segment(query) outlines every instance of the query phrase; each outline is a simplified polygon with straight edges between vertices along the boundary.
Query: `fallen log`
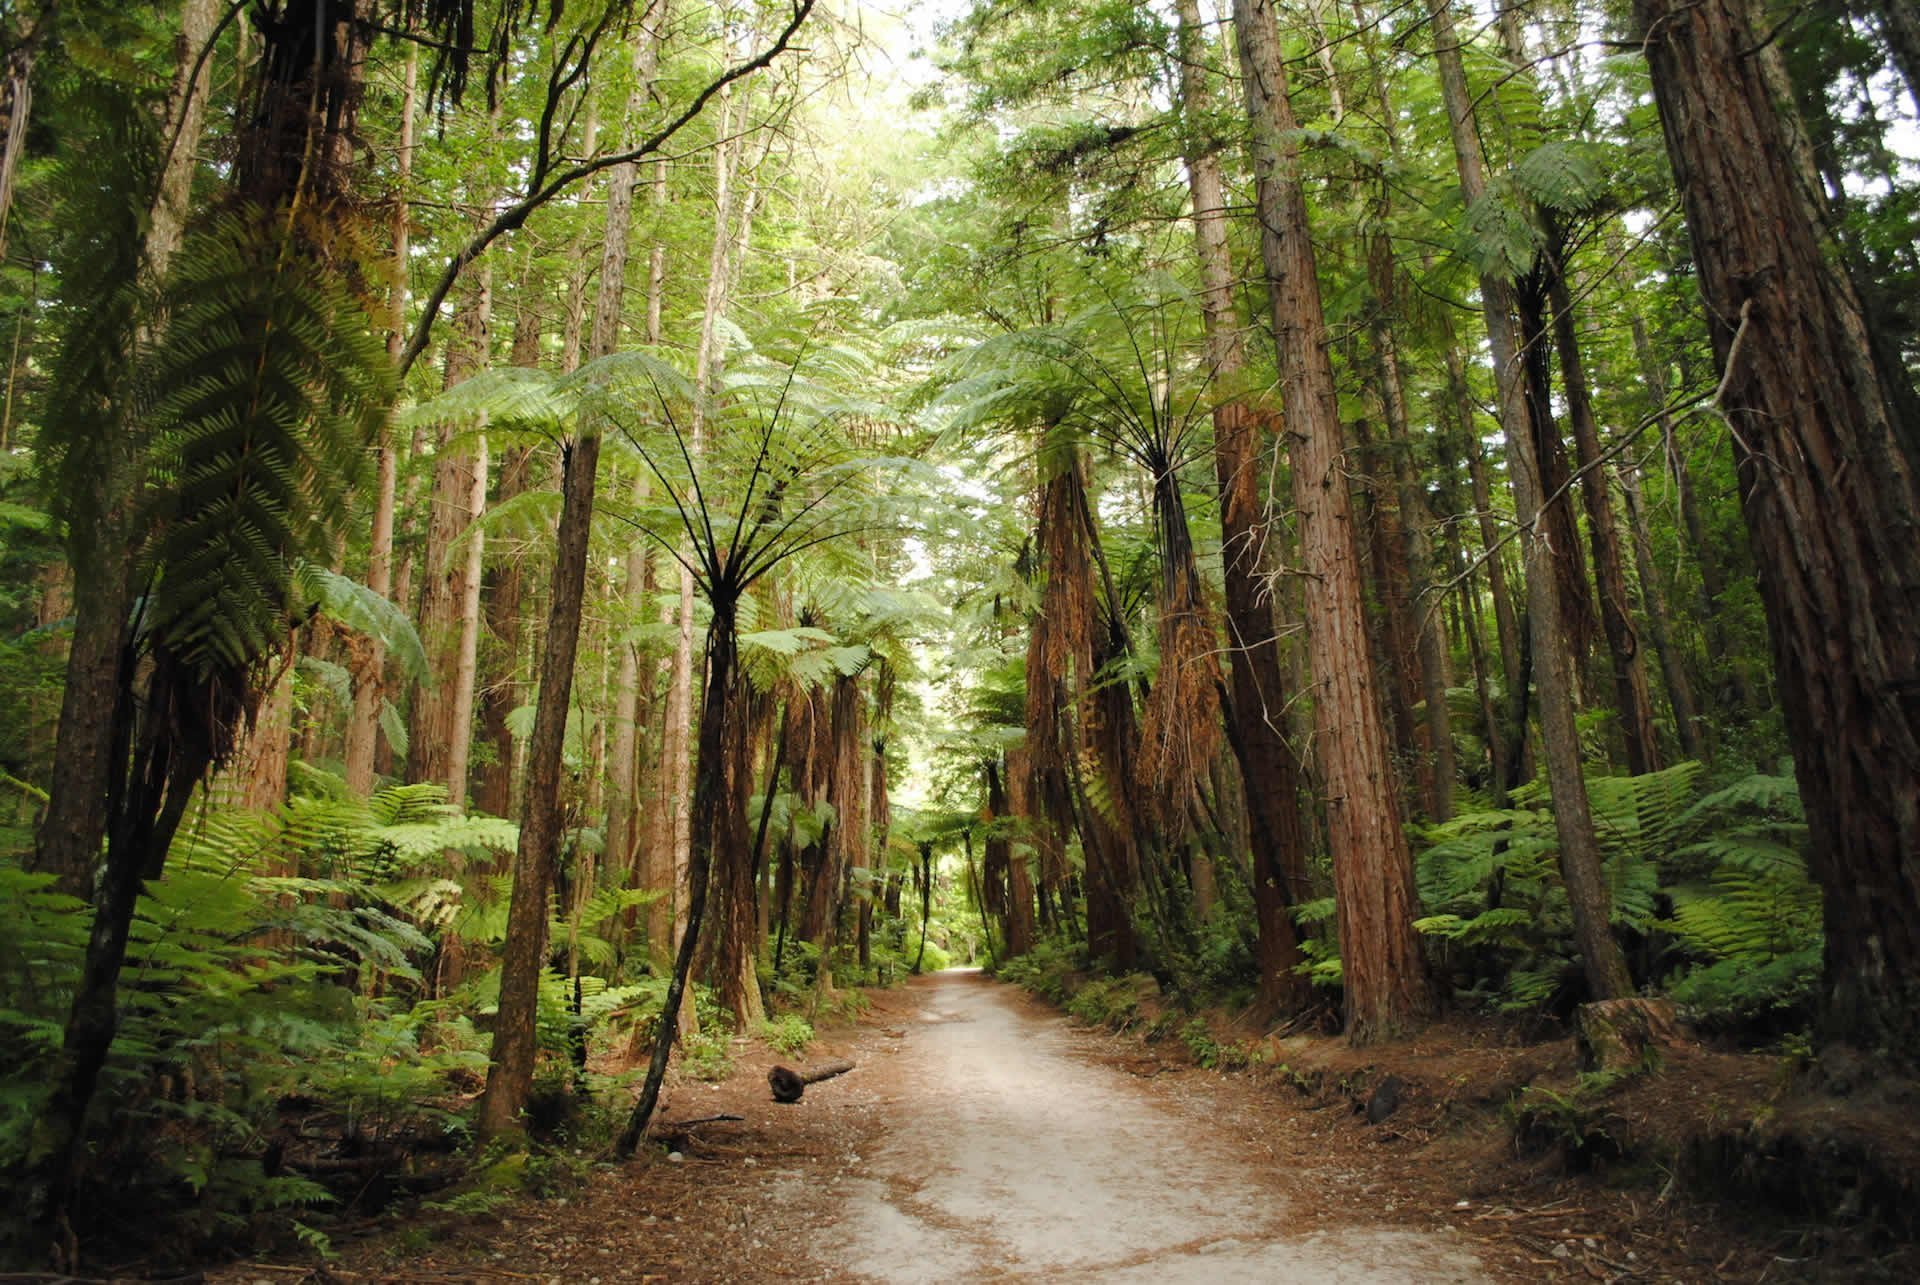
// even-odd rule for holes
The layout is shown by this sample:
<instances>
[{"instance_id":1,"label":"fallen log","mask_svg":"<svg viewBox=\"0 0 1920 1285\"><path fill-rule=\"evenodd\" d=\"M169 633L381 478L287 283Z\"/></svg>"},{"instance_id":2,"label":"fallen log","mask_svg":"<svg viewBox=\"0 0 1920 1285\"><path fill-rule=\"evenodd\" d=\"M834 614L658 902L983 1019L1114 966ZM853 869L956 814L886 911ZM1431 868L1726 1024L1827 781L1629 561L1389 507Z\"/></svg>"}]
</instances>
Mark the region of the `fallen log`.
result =
<instances>
[{"instance_id":1,"label":"fallen log","mask_svg":"<svg viewBox=\"0 0 1920 1285\"><path fill-rule=\"evenodd\" d=\"M843 1074L853 1069L855 1064L850 1061L837 1061L803 1072L777 1065L768 1072L768 1079L774 1102L790 1104L800 1101L806 1086Z\"/></svg>"}]
</instances>

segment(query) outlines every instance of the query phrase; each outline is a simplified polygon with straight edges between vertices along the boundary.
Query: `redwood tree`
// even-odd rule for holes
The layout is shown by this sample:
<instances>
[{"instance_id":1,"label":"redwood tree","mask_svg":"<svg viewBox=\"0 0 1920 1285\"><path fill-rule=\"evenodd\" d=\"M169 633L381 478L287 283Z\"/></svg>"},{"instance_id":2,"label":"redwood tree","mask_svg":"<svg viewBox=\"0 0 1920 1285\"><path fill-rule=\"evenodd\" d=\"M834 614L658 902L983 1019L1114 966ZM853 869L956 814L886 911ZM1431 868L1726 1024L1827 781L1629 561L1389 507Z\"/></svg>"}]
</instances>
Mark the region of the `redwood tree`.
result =
<instances>
[{"instance_id":1,"label":"redwood tree","mask_svg":"<svg viewBox=\"0 0 1920 1285\"><path fill-rule=\"evenodd\" d=\"M1768 88L1761 43L1738 0L1635 0L1670 159L1681 192L1720 379L1718 399L1730 433L1800 788L1812 834L1812 868L1825 893L1825 1027L1830 1036L1881 1047L1908 1063L1920 1057L1920 474L1920 425L1900 417L1903 373L1877 364L1859 299L1799 176L1788 125Z\"/></svg>"},{"instance_id":2,"label":"redwood tree","mask_svg":"<svg viewBox=\"0 0 1920 1285\"><path fill-rule=\"evenodd\" d=\"M1253 139L1257 210L1278 355L1301 545L1317 718L1325 777L1349 1038L1359 1044L1403 1033L1429 1016L1432 1000L1415 932L1413 876L1367 636L1342 434L1299 164L1295 122L1269 0L1235 0L1234 17Z\"/></svg>"}]
</instances>

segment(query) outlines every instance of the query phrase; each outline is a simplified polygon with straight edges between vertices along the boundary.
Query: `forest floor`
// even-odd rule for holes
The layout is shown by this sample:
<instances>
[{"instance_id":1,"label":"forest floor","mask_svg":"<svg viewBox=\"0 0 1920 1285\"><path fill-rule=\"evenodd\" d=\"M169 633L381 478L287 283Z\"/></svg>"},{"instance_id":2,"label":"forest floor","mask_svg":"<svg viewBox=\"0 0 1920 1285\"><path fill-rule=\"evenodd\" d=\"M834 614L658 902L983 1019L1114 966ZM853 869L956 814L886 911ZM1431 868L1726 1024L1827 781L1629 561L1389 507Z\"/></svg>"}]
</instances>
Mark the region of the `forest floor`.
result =
<instances>
[{"instance_id":1,"label":"forest floor","mask_svg":"<svg viewBox=\"0 0 1920 1285\"><path fill-rule=\"evenodd\" d=\"M1400 1051L1402 1106L1375 1124L1362 1109L1380 1073L1334 1040L1281 1040L1292 1060L1226 1076L1195 1066L1187 1045L1078 1026L1021 990L959 971L876 992L861 1022L823 1031L804 1059L781 1059L756 1041L735 1041L733 1074L714 1085L674 1077L654 1130L675 1152L595 1170L584 1188L477 1218L438 1217L349 1246L323 1268L273 1261L237 1264L208 1278L219 1282L532 1281L590 1285L651 1281L882 1280L1409 1282L1803 1280L1833 1274L1795 1249L1806 1237L1766 1216L1745 1217L1616 1170L1617 1183L1569 1172L1563 1156L1517 1150L1512 1117L1471 1106L1515 1093L1513 1076L1552 1075L1566 1044L1477 1049L1448 1027ZM771 1103L764 1075L779 1060L812 1065L852 1059L854 1071L814 1086L792 1107ZM1712 1096L1741 1086L1694 1083L1682 1092ZM723 1114L745 1118L686 1126L678 1123Z\"/></svg>"}]
</instances>

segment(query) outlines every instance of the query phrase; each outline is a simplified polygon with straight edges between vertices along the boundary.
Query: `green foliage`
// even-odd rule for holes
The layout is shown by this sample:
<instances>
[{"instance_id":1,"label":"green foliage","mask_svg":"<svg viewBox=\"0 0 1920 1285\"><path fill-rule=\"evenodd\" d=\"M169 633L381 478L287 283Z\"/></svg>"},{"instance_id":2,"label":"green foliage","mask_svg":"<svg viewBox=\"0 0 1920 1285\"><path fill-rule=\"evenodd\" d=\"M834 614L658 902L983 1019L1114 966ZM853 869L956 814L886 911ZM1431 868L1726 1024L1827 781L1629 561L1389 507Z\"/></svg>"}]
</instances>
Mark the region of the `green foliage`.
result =
<instances>
[{"instance_id":1,"label":"green foliage","mask_svg":"<svg viewBox=\"0 0 1920 1285\"><path fill-rule=\"evenodd\" d=\"M1073 987L1085 979L1089 965L1084 943L1072 942L1054 936L1040 940L1026 955L1001 962L996 975L1002 980L1020 985L1056 1004L1065 1004Z\"/></svg>"},{"instance_id":2,"label":"green foliage","mask_svg":"<svg viewBox=\"0 0 1920 1285\"><path fill-rule=\"evenodd\" d=\"M364 451L391 395L391 366L360 308L312 259L280 219L225 215L201 225L176 255L168 276L164 338L152 357L150 413L155 470L164 483L154 493L147 521L156 532L151 554L160 577L150 608L154 631L180 656L199 667L242 667L281 647L295 596L294 566L302 558L322 563L332 555Z\"/></svg>"},{"instance_id":3,"label":"green foliage","mask_svg":"<svg viewBox=\"0 0 1920 1285\"><path fill-rule=\"evenodd\" d=\"M755 1028L755 1035L776 1051L792 1056L797 1056L804 1052L815 1036L814 1028L803 1016L789 1012L774 1019L763 1019Z\"/></svg>"},{"instance_id":4,"label":"green foliage","mask_svg":"<svg viewBox=\"0 0 1920 1285\"><path fill-rule=\"evenodd\" d=\"M1676 940L1648 982L1679 969L1672 993L1707 1019L1735 1026L1768 1013L1789 1013L1804 1000L1819 959L1820 901L1799 852L1805 829L1791 778L1755 774L1698 798L1701 769L1696 763L1684 763L1640 777L1593 776L1588 785L1615 927L1645 937L1667 932ZM1542 785L1516 790L1513 809L1470 811L1417 832L1429 842L1416 859L1419 888L1429 913L1415 924L1419 931L1447 944L1447 962L1461 976L1464 996L1506 1011L1536 1011L1578 976L1570 919L1557 866L1557 839Z\"/></svg>"},{"instance_id":5,"label":"green foliage","mask_svg":"<svg viewBox=\"0 0 1920 1285\"><path fill-rule=\"evenodd\" d=\"M1153 978L1140 974L1118 976L1089 978L1071 992L1066 1002L1066 1010L1081 1021L1119 1031L1127 1030L1140 1020L1142 1001L1159 990Z\"/></svg>"}]
</instances>

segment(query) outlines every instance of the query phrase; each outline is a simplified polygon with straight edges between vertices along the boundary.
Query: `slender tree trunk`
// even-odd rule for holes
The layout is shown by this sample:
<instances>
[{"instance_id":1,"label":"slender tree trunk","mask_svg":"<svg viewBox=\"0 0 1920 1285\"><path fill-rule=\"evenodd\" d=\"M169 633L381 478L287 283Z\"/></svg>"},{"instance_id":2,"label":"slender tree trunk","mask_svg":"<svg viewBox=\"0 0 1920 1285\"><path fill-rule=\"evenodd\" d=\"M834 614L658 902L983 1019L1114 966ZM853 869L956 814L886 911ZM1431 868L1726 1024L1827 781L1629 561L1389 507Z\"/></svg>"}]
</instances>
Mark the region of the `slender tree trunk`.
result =
<instances>
[{"instance_id":1,"label":"slender tree trunk","mask_svg":"<svg viewBox=\"0 0 1920 1285\"><path fill-rule=\"evenodd\" d=\"M655 1045L641 1095L616 1146L617 1154L626 1158L636 1149L655 1108L676 1031L700 931L711 868L711 842L723 820L722 814L728 807L722 759L722 737L726 724L726 707L735 683L737 656L733 600L713 602L714 618L707 633L706 688L700 725L699 769L694 800L693 841L688 890L688 916L660 1017Z\"/></svg>"},{"instance_id":2,"label":"slender tree trunk","mask_svg":"<svg viewBox=\"0 0 1920 1285\"><path fill-rule=\"evenodd\" d=\"M632 861L637 818L635 791L638 762L639 656L635 647L623 639L624 623L647 579L647 547L637 540L626 553L621 608L616 611L610 633L618 650L612 717L613 733L604 830L607 868L625 871ZM592 355L599 358L616 351L624 303L634 195L639 182L639 164L631 162L614 167L610 175L598 298L592 336ZM635 41L633 59L635 86L627 102L628 146L652 88L659 52L658 16L664 0L656 0L648 9L654 32ZM644 470L636 477L632 497L636 506L648 496Z\"/></svg>"},{"instance_id":3,"label":"slender tree trunk","mask_svg":"<svg viewBox=\"0 0 1920 1285\"><path fill-rule=\"evenodd\" d=\"M1647 525L1637 466L1622 470L1622 484L1641 595L1650 640L1662 668L1682 753L1688 759L1707 761L1710 756L1703 735L1689 677L1673 639L1668 605Z\"/></svg>"},{"instance_id":4,"label":"slender tree trunk","mask_svg":"<svg viewBox=\"0 0 1920 1285\"><path fill-rule=\"evenodd\" d=\"M1563 252L1557 252L1550 271L1549 299L1554 312L1553 329L1575 442L1575 459L1580 468L1603 632L1608 644L1618 717L1624 738L1628 771L1636 776L1658 770L1661 762L1647 677L1630 608L1623 552L1611 500L1610 471L1603 462L1600 432L1595 419L1574 317ZM1559 240L1557 227L1549 216L1549 239Z\"/></svg>"},{"instance_id":5,"label":"slender tree trunk","mask_svg":"<svg viewBox=\"0 0 1920 1285\"><path fill-rule=\"evenodd\" d=\"M484 574L483 595L486 631L491 638L494 667L476 695L481 740L489 749L486 762L473 774L472 806L479 811L502 818L513 814L517 741L507 726L509 713L524 704L528 686L525 673L523 617L529 590L524 548L495 546L495 565ZM504 451L497 479L495 506L506 506L533 488L535 475L535 447L513 446ZM516 367L530 369L539 366L543 320L537 298L525 298L517 312L509 362Z\"/></svg>"},{"instance_id":6,"label":"slender tree trunk","mask_svg":"<svg viewBox=\"0 0 1920 1285\"><path fill-rule=\"evenodd\" d=\"M1434 560L1430 534L1433 524L1420 480L1395 328L1400 309L1392 245L1385 223L1390 211L1383 196L1375 215L1379 222L1369 240L1368 272L1375 303L1372 332L1393 479L1398 492L1403 560L1407 570L1408 623L1417 667L1429 758L1422 773L1427 814L1437 822L1450 819L1456 770L1446 692L1449 685L1448 653L1441 601L1433 590ZM1382 110L1392 109L1381 80Z\"/></svg>"},{"instance_id":7,"label":"slender tree trunk","mask_svg":"<svg viewBox=\"0 0 1920 1285\"><path fill-rule=\"evenodd\" d=\"M425 551L422 560L422 599L419 611L420 635L428 657L429 677L416 686L409 722L407 774L409 781L442 783L456 804L465 798L465 781L452 779L451 768L466 761L466 749L456 751L454 741L471 737L471 682L461 682L468 643L466 612L470 558L455 543L477 516L473 498L484 477L476 447L460 439L472 433L471 424L443 424L437 437ZM456 341L449 345L444 385L451 388L485 367L492 294L490 274L482 269L463 308ZM463 702L470 716L464 726L456 719Z\"/></svg>"},{"instance_id":8,"label":"slender tree trunk","mask_svg":"<svg viewBox=\"0 0 1920 1285\"><path fill-rule=\"evenodd\" d=\"M1514 314L1514 292L1507 281L1488 274L1480 282L1514 494L1527 570L1528 624L1562 873L1591 997L1600 1000L1632 994L1631 978L1609 923L1610 907L1581 764L1574 715L1572 661L1563 624L1561 582L1551 566L1543 504L1545 497ZM1485 192L1484 167L1456 32L1446 0L1431 0L1434 38L1463 196L1470 210Z\"/></svg>"},{"instance_id":9,"label":"slender tree trunk","mask_svg":"<svg viewBox=\"0 0 1920 1285\"><path fill-rule=\"evenodd\" d=\"M1015 855L1011 836L996 826L996 834L987 841L987 864L1004 870L1007 878L1004 909L1003 936L1007 957L1012 958L1027 954L1034 945L1034 897L1031 875L1025 855ZM987 809L990 820L1003 824L1013 818L1008 795L1003 783L1002 764L990 760L986 767Z\"/></svg>"},{"instance_id":10,"label":"slender tree trunk","mask_svg":"<svg viewBox=\"0 0 1920 1285\"><path fill-rule=\"evenodd\" d=\"M412 172L419 49L409 42L404 63L399 129L395 150L396 181L389 223L391 244L390 261L393 278L388 290L387 355L397 366L406 343L410 253L410 208L408 186ZM384 648L372 642L352 642L353 702L347 725L344 774L348 788L361 795L372 793L381 710L386 697L386 659ZM377 447L375 504L370 539L367 587L382 597L394 596L393 551L398 495L399 450L390 420Z\"/></svg>"},{"instance_id":11,"label":"slender tree trunk","mask_svg":"<svg viewBox=\"0 0 1920 1285\"><path fill-rule=\"evenodd\" d=\"M476 1124L483 1137L518 1131L534 1075L539 978L546 961L549 897L565 819L561 798L563 751L583 609L588 550L600 440L596 433L582 432L564 449L563 507L556 545L551 601L546 623L535 723L530 739L529 776L513 870L513 881L491 1065Z\"/></svg>"},{"instance_id":12,"label":"slender tree trunk","mask_svg":"<svg viewBox=\"0 0 1920 1285\"><path fill-rule=\"evenodd\" d=\"M1760 46L1743 7L1733 0L1635 0L1669 155L1680 189L1721 379L1719 404L1733 439L1743 509L1756 556L1787 726L1810 828L1813 872L1825 891L1825 1029L1830 1036L1884 1049L1903 1063L1920 1056L1920 747L1920 488L1915 459L1920 427L1895 414L1906 372L1879 368L1859 300L1795 174L1787 128L1753 51Z\"/></svg>"},{"instance_id":13,"label":"slender tree trunk","mask_svg":"<svg viewBox=\"0 0 1920 1285\"><path fill-rule=\"evenodd\" d=\"M447 749L445 776L450 804L464 809L467 797L477 679L482 579L484 574L484 533L471 527L466 537L463 568L459 581L459 623L458 646L448 719L452 733ZM467 510L473 522L485 512L489 472L489 449L484 434L475 438L472 457L472 473Z\"/></svg>"},{"instance_id":14,"label":"slender tree trunk","mask_svg":"<svg viewBox=\"0 0 1920 1285\"><path fill-rule=\"evenodd\" d=\"M1308 626L1320 739L1326 769L1330 840L1333 854L1349 1039L1361 1044L1401 1034L1425 1021L1433 1003L1412 921L1415 904L1411 858L1403 830L1371 658L1367 652L1364 609L1339 419L1294 133L1296 129L1269 0L1235 0L1234 14L1253 139L1257 203L1280 368L1308 600Z\"/></svg>"}]
</instances>

